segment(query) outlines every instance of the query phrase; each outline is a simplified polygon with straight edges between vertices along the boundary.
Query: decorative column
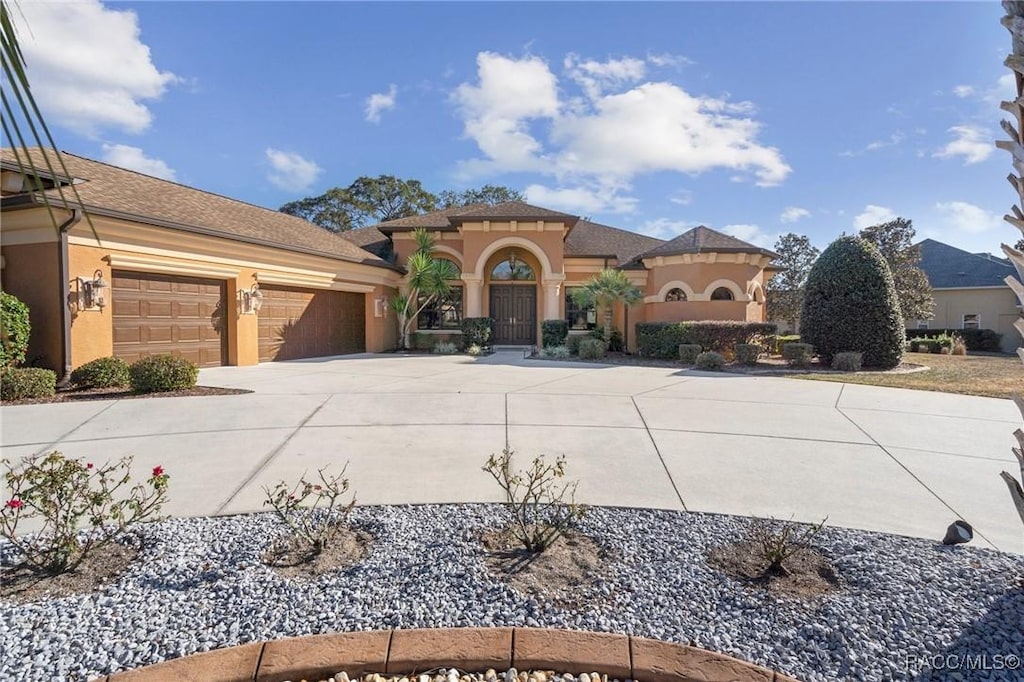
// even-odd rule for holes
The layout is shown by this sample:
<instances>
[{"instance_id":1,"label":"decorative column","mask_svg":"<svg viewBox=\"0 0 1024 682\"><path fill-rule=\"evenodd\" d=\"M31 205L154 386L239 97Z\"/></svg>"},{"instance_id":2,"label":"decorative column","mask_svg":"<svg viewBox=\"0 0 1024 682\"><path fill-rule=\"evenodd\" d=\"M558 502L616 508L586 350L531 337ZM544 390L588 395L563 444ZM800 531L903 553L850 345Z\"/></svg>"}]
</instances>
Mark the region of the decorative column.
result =
<instances>
[{"instance_id":1,"label":"decorative column","mask_svg":"<svg viewBox=\"0 0 1024 682\"><path fill-rule=\"evenodd\" d=\"M466 307L464 313L465 317L482 317L482 293L483 279L472 273L462 273L461 278L465 284L466 292Z\"/></svg>"},{"instance_id":2,"label":"decorative column","mask_svg":"<svg viewBox=\"0 0 1024 682\"><path fill-rule=\"evenodd\" d=\"M544 290L544 320L553 319L561 319L562 315L560 311L560 295L561 285L565 278L565 274L555 274L547 278L544 278L542 282Z\"/></svg>"}]
</instances>

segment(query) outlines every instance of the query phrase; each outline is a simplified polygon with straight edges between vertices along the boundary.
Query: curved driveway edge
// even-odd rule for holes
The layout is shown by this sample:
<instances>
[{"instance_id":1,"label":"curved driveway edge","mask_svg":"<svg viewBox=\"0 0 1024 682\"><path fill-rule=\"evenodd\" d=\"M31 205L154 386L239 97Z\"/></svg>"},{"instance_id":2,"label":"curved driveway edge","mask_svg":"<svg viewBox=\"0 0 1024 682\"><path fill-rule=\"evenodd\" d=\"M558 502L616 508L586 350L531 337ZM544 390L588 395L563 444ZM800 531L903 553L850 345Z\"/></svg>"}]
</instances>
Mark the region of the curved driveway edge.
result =
<instances>
[{"instance_id":1,"label":"curved driveway edge","mask_svg":"<svg viewBox=\"0 0 1024 682\"><path fill-rule=\"evenodd\" d=\"M533 628L457 628L398 630L326 634L256 643L189 656L109 676L106 682L275 682L328 679L342 670L353 679L368 673L411 674L442 667L453 667L466 672L481 672L488 669L550 670L574 674L598 672L612 678L654 682L797 682L784 674L717 653L680 644L615 634Z\"/></svg>"},{"instance_id":2,"label":"curved driveway edge","mask_svg":"<svg viewBox=\"0 0 1024 682\"><path fill-rule=\"evenodd\" d=\"M524 360L520 353L501 352L485 357L380 354L202 369L200 384L251 389L252 394L0 407L2 456L12 459L57 448L69 455L104 460L133 454L140 475L161 464L171 475L170 501L163 510L173 516L202 516L265 511L263 488L331 465L333 472L350 461L347 473L361 504L502 502L503 494L481 467L487 456L509 446L521 456L566 454L568 478L580 480L577 499L585 504L684 510L818 522L827 516L830 525L940 540L950 522L961 517L976 529L974 545L1024 553L1024 532L998 472L1015 468L1013 432L1021 417L1010 400L773 377L698 372L668 367L639 367Z\"/></svg>"}]
</instances>

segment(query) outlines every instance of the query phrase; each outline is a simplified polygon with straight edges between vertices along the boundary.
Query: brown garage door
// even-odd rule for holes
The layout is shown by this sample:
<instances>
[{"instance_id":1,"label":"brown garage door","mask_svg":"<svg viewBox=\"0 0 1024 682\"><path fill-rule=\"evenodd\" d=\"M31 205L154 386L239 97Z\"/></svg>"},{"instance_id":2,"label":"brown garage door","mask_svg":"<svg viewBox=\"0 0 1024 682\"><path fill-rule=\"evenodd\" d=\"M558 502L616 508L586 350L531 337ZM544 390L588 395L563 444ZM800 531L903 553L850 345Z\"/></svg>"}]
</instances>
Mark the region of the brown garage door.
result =
<instances>
[{"instance_id":1,"label":"brown garage door","mask_svg":"<svg viewBox=\"0 0 1024 682\"><path fill-rule=\"evenodd\" d=\"M363 352L365 348L365 299L363 294L269 285L261 285L263 301L259 314L259 360L263 362Z\"/></svg>"},{"instance_id":2,"label":"brown garage door","mask_svg":"<svg viewBox=\"0 0 1024 682\"><path fill-rule=\"evenodd\" d=\"M113 271L112 277L113 354L130 362L146 356L167 353L183 357L201 366L216 366L225 363L226 337L224 330L225 282L215 279L121 271Z\"/></svg>"}]
</instances>

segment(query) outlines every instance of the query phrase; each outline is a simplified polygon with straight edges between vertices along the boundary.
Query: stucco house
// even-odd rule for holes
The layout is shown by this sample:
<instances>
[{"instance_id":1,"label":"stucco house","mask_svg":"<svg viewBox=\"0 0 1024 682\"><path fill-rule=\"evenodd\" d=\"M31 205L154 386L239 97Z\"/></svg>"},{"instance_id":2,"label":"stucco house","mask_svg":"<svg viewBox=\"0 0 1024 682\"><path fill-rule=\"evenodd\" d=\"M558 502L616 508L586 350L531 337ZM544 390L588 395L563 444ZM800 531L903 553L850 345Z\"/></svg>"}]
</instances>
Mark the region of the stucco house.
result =
<instances>
[{"instance_id":1,"label":"stucco house","mask_svg":"<svg viewBox=\"0 0 1024 682\"><path fill-rule=\"evenodd\" d=\"M55 210L57 229L26 176L32 172L18 163L10 150L0 153L2 223L0 285L30 305L33 330L29 355L40 365L64 371L98 357L114 355L130 360L161 352L180 354L206 367L394 349L397 343L396 317L386 302L404 286L402 264L413 248L412 231L421 226L436 236L438 257L450 258L461 274L449 297L418 316L418 329L425 334L456 334L462 317L495 317L496 344L536 345L543 319L566 319L577 334L596 326L596 311L578 309L571 296L571 289L606 267L621 268L644 293L643 304L615 311L615 325L632 342L636 322L710 319L764 321L764 285L772 273L774 253L702 226L665 241L520 202L468 206L404 218L336 235L293 216L62 152L70 178L39 172L50 196L74 182L82 207ZM31 152L36 169L44 167L42 150Z\"/></svg>"},{"instance_id":2,"label":"stucco house","mask_svg":"<svg viewBox=\"0 0 1024 682\"><path fill-rule=\"evenodd\" d=\"M926 239L918 244L921 255L920 266L931 284L935 305L934 317L929 320L908 320L908 327L919 329L991 329L1002 334L1001 345L1004 352L1013 352L1020 339L1012 324L1022 315L1017 298L1004 280L1015 271L1008 260L985 254L971 253L932 239Z\"/></svg>"}]
</instances>

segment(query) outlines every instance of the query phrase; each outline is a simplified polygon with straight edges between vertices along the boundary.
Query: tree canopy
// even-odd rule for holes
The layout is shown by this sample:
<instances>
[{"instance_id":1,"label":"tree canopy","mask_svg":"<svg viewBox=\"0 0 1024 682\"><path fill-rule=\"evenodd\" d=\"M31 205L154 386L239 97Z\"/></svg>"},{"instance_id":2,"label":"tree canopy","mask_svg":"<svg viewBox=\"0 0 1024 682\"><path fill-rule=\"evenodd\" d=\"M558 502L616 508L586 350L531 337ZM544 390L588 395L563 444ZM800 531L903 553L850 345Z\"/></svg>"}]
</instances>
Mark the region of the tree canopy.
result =
<instances>
[{"instance_id":1,"label":"tree canopy","mask_svg":"<svg viewBox=\"0 0 1024 682\"><path fill-rule=\"evenodd\" d=\"M419 180L399 178L391 175L381 175L376 177L360 176L347 187L335 187L318 196L306 197L281 206L280 211L306 220L333 232L342 232L368 225L418 214L442 208L450 208L477 203L495 204L524 198L522 193L507 187L491 185L459 191L445 190L437 195L425 189Z\"/></svg>"},{"instance_id":2,"label":"tree canopy","mask_svg":"<svg viewBox=\"0 0 1024 682\"><path fill-rule=\"evenodd\" d=\"M919 266L921 256L919 248L913 244L915 233L911 220L899 217L885 223L868 227L860 232L860 237L874 244L885 259L892 274L902 312L906 319L928 320L934 316L934 302L930 285L925 274Z\"/></svg>"},{"instance_id":3,"label":"tree canopy","mask_svg":"<svg viewBox=\"0 0 1024 682\"><path fill-rule=\"evenodd\" d=\"M785 269L773 276L766 285L766 301L768 309L768 319L787 321L791 328L795 328L801 309L805 284L810 271L820 252L817 248L813 246L807 236L790 233L780 236L773 249L780 256L774 263Z\"/></svg>"}]
</instances>

